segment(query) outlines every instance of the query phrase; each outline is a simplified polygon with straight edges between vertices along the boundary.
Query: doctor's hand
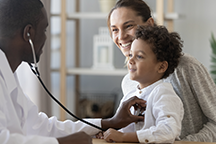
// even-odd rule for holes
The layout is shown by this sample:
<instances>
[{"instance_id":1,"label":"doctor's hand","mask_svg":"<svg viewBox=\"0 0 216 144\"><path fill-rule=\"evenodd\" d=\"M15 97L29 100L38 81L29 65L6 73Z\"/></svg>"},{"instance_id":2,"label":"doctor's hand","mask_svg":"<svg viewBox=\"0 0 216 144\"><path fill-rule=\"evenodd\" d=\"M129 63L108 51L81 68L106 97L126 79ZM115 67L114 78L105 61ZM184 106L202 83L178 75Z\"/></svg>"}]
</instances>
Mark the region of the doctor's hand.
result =
<instances>
[{"instance_id":1,"label":"doctor's hand","mask_svg":"<svg viewBox=\"0 0 216 144\"><path fill-rule=\"evenodd\" d=\"M121 106L113 117L109 119L102 119L101 124L102 124L102 128L105 129L111 128L118 129L122 128L128 125L133 122L135 122L144 121L144 120L143 116L132 115L130 111L130 109L133 105L136 111L138 108L143 110L144 109L146 108L146 101L142 99L139 99L139 98L135 96L131 98L124 102L123 102Z\"/></svg>"},{"instance_id":2,"label":"doctor's hand","mask_svg":"<svg viewBox=\"0 0 216 144\"><path fill-rule=\"evenodd\" d=\"M65 137L57 138L57 139L59 143L60 144L92 144L92 140L91 136L88 135L84 132L79 132L77 133L76 133L69 135Z\"/></svg>"}]
</instances>

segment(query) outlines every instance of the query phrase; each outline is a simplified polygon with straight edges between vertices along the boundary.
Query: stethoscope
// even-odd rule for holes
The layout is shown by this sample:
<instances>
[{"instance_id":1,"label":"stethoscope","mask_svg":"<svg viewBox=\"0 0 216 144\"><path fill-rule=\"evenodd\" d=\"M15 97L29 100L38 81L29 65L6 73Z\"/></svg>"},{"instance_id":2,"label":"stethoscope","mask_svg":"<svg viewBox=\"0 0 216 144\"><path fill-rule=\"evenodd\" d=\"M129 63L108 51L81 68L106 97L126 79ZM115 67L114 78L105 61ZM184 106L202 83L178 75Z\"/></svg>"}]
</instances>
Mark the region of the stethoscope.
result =
<instances>
[{"instance_id":1,"label":"stethoscope","mask_svg":"<svg viewBox=\"0 0 216 144\"><path fill-rule=\"evenodd\" d=\"M69 114L73 117L77 119L78 120L82 121L82 122L87 124L93 127L102 131L105 131L105 129L102 129L102 128L95 125L89 122L78 117L71 112L52 95L46 87L42 80L41 81L39 70L38 72L38 67L36 61L34 46L32 40L30 39L30 35L28 32L27 35L29 38L29 43L30 43L33 55L34 65L33 65L29 63L28 63L32 71L37 77L43 87L50 97L57 103Z\"/></svg>"}]
</instances>

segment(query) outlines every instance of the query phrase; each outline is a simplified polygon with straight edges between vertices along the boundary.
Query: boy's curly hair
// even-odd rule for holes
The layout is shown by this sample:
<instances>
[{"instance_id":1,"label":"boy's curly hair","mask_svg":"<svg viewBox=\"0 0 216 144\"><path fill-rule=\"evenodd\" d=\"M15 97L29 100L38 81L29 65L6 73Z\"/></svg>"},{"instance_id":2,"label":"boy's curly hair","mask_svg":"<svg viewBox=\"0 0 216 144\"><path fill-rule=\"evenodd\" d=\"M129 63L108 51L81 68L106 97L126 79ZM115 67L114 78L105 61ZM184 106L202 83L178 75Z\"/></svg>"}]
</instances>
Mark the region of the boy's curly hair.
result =
<instances>
[{"instance_id":1,"label":"boy's curly hair","mask_svg":"<svg viewBox=\"0 0 216 144\"><path fill-rule=\"evenodd\" d=\"M168 63L168 67L162 78L166 78L167 77L172 73L173 73L175 68L178 66L179 60L182 55L182 52L183 42L180 37L178 33L174 32L169 33L167 29L163 26L158 26L154 25L156 26L138 26L137 30L135 34L135 38L144 40L146 42L151 45L152 50L156 56L157 60L162 62L163 61L167 61Z\"/></svg>"}]
</instances>

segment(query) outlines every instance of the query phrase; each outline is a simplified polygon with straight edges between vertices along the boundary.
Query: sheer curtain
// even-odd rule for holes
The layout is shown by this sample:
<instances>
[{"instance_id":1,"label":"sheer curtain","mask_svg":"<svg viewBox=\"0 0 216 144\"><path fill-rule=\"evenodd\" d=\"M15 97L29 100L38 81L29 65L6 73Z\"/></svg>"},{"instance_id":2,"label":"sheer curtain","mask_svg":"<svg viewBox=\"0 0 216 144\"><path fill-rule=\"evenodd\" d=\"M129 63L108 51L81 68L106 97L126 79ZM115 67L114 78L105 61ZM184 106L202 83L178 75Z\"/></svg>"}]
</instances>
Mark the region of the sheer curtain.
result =
<instances>
[{"instance_id":1,"label":"sheer curtain","mask_svg":"<svg viewBox=\"0 0 216 144\"><path fill-rule=\"evenodd\" d=\"M20 84L25 94L29 96L32 101L38 106L40 112L41 111L42 111L46 113L50 116L51 112L51 108L50 104L51 99L50 99L45 91L42 87L36 76L33 74L30 68L27 63L23 62L18 68L17 71L18 77L20 81ZM43 53L38 64L41 78L49 90L50 88L50 27L48 27L47 30L47 40L45 44L43 49ZM42 0L42 1L47 12L48 18L49 21L50 17L50 0Z\"/></svg>"}]
</instances>

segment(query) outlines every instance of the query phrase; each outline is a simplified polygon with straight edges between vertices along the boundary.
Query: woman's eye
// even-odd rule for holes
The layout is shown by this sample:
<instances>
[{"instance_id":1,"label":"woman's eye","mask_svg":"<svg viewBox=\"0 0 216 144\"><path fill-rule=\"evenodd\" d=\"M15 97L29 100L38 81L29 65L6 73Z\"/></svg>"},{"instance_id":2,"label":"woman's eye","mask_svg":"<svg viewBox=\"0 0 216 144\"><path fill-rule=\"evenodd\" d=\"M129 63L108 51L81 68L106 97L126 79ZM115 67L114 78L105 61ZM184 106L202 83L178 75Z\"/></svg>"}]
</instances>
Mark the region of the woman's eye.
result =
<instances>
[{"instance_id":1,"label":"woman's eye","mask_svg":"<svg viewBox=\"0 0 216 144\"><path fill-rule=\"evenodd\" d=\"M129 54L129 58L133 57L132 56L132 54Z\"/></svg>"}]
</instances>

